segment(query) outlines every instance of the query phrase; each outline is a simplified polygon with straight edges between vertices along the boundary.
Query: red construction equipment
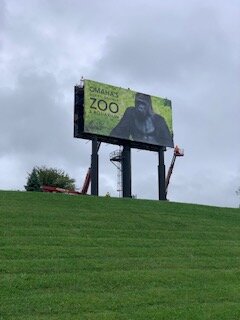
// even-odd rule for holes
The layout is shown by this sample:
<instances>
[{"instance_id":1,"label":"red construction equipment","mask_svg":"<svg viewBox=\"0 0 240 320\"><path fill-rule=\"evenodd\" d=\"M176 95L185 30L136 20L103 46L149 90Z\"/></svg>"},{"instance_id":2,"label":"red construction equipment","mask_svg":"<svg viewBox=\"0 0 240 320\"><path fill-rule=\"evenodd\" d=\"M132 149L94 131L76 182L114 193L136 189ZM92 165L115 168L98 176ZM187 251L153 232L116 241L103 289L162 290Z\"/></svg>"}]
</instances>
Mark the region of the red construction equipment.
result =
<instances>
[{"instance_id":1,"label":"red construction equipment","mask_svg":"<svg viewBox=\"0 0 240 320\"><path fill-rule=\"evenodd\" d=\"M90 176L91 168L89 168L86 175L83 186L81 190L82 191L71 190L57 187L51 186L47 186L45 185L41 186L41 188L43 192L60 193L68 194L73 195L85 195L87 194L91 179L91 174Z\"/></svg>"},{"instance_id":2,"label":"red construction equipment","mask_svg":"<svg viewBox=\"0 0 240 320\"><path fill-rule=\"evenodd\" d=\"M71 190L50 186L41 186L42 191L44 192L61 193L75 195L86 195L88 191L89 186L91 181L91 167L89 167L87 172L81 191ZM98 142L97 148L97 152L99 150L101 143L102 142Z\"/></svg>"},{"instance_id":3,"label":"red construction equipment","mask_svg":"<svg viewBox=\"0 0 240 320\"><path fill-rule=\"evenodd\" d=\"M81 192L81 194L87 194L88 189L90 184L91 178L91 168L89 168L86 175L83 186Z\"/></svg>"},{"instance_id":4,"label":"red construction equipment","mask_svg":"<svg viewBox=\"0 0 240 320\"><path fill-rule=\"evenodd\" d=\"M82 193L75 190L70 190L62 188L50 186L46 186L44 185L42 186L41 187L42 191L45 192L58 193L62 193L72 195L78 195L82 194Z\"/></svg>"},{"instance_id":5,"label":"red construction equipment","mask_svg":"<svg viewBox=\"0 0 240 320\"><path fill-rule=\"evenodd\" d=\"M167 194L168 188L170 180L173 170L175 163L177 157L184 156L184 150L179 148L177 145L174 149L174 152L172 160L166 177L165 185L166 191L166 196Z\"/></svg>"},{"instance_id":6,"label":"red construction equipment","mask_svg":"<svg viewBox=\"0 0 240 320\"><path fill-rule=\"evenodd\" d=\"M89 167L87 172L81 191L71 190L50 186L42 186L41 188L43 192L48 192L61 193L73 195L86 195L91 181L91 167ZM177 145L174 149L174 154L165 180L165 184L166 196L167 194L168 188L175 163L177 157L184 156L184 150L179 148ZM98 144L98 150L100 146L100 141Z\"/></svg>"}]
</instances>

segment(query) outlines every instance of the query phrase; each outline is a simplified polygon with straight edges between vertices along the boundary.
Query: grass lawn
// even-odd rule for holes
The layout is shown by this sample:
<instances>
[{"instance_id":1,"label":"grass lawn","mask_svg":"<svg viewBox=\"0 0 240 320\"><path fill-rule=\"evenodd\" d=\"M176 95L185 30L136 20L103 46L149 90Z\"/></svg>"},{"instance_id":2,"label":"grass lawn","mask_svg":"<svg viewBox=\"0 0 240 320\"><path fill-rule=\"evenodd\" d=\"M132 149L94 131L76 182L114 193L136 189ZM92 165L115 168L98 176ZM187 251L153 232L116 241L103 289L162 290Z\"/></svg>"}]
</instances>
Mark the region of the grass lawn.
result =
<instances>
[{"instance_id":1,"label":"grass lawn","mask_svg":"<svg viewBox=\"0 0 240 320\"><path fill-rule=\"evenodd\" d=\"M143 320L160 319L227 320L240 319L240 209L233 209L155 201L83 196L22 192L10 192L0 191L0 319L24 320L37 319L45 320L50 319Z\"/></svg>"}]
</instances>

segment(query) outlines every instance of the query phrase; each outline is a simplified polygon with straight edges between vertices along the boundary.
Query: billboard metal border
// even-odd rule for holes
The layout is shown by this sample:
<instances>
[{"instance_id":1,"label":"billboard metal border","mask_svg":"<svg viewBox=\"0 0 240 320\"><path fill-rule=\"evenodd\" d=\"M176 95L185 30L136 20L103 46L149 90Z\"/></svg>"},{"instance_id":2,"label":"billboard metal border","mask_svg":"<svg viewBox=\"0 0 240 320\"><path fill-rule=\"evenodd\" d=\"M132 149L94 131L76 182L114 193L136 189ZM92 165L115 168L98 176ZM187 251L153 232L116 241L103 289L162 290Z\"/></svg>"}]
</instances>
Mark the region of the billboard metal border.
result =
<instances>
[{"instance_id":1,"label":"billboard metal border","mask_svg":"<svg viewBox=\"0 0 240 320\"><path fill-rule=\"evenodd\" d=\"M109 136L105 136L97 134L90 133L84 132L84 87L82 88L75 86L74 89L74 137L76 138L80 138L88 140L94 140L96 137L99 142L109 143L110 144L125 146L128 146L132 148L143 150L153 151L157 152L161 150L162 150L163 147L165 151L167 147L158 145L145 143L146 142L140 142L132 140L118 138ZM82 97L81 101L76 101L76 94L78 90L82 96Z\"/></svg>"},{"instance_id":2,"label":"billboard metal border","mask_svg":"<svg viewBox=\"0 0 240 320\"><path fill-rule=\"evenodd\" d=\"M164 152L166 151L166 147L162 146L129 140L100 135L89 133L84 132L84 87L74 86L74 137L83 139L92 140L91 170L91 194L98 196L99 190L98 186L99 182L98 175L99 177L99 160L98 151L101 141L110 144L119 145L123 146L123 197L132 197L131 190L131 148L151 151L158 152L158 188L159 200L166 200L165 175ZM76 92L80 93L80 98L76 99Z\"/></svg>"}]
</instances>

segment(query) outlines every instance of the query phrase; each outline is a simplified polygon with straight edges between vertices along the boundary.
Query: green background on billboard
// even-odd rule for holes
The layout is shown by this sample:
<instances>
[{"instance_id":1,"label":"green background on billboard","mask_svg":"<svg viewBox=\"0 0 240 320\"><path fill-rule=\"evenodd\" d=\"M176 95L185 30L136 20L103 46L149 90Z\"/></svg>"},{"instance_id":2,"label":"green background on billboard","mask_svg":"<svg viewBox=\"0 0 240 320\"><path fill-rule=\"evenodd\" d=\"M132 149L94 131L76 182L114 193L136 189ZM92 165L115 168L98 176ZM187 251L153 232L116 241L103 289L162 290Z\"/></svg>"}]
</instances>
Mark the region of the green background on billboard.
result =
<instances>
[{"instance_id":1,"label":"green background on billboard","mask_svg":"<svg viewBox=\"0 0 240 320\"><path fill-rule=\"evenodd\" d=\"M84 132L92 133L97 135L110 136L111 131L118 123L127 108L135 106L135 96L136 92L131 90L100 83L89 80L84 80ZM151 96L152 105L154 112L162 116L165 120L171 133L173 132L172 127L172 108L168 105L164 105L166 100L162 98ZM116 109L114 102L119 106L117 114L110 111L109 107L111 104L114 112ZM98 108L98 104L99 100L105 100L100 102L100 109ZM106 109L103 112L101 109Z\"/></svg>"}]
</instances>

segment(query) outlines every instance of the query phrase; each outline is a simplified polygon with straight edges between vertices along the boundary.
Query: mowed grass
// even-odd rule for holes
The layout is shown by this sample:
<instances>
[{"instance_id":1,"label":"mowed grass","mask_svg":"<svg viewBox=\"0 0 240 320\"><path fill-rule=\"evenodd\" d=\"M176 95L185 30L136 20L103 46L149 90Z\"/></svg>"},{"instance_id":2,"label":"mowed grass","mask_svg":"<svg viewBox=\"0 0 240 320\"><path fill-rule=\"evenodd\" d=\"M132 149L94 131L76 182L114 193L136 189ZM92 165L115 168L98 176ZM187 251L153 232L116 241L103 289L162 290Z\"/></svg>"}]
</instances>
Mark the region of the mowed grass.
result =
<instances>
[{"instance_id":1,"label":"mowed grass","mask_svg":"<svg viewBox=\"0 0 240 320\"><path fill-rule=\"evenodd\" d=\"M1 192L0 194L0 231L1 235L0 252L0 295L1 299L0 319L39 319L43 320L48 319L135 319L139 320L158 319L213 319L240 320L240 210L166 202L114 198L19 192Z\"/></svg>"}]
</instances>

